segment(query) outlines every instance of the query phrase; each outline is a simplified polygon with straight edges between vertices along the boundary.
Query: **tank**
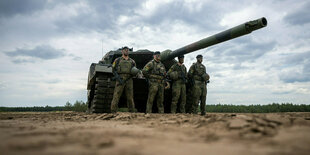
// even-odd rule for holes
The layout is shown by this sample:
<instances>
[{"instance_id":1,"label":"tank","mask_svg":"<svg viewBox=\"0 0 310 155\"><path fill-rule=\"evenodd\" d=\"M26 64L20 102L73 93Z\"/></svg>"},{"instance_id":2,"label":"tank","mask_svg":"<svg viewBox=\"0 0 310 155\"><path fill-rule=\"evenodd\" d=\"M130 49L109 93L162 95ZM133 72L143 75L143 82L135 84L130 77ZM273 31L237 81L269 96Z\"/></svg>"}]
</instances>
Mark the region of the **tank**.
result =
<instances>
[{"instance_id":1,"label":"tank","mask_svg":"<svg viewBox=\"0 0 310 155\"><path fill-rule=\"evenodd\" d=\"M114 60L122 55L120 49L116 50L107 52L103 58L97 63L91 63L88 75L87 92L87 98L88 112L93 113L109 113L115 85L116 81L114 80L114 76L112 72L112 64ZM177 62L174 58L179 55L183 55L203 49L213 45L245 35L249 34L253 31L260 29L267 26L267 19L263 17L262 18L244 23L206 38L200 40L175 50L166 50L161 52L161 61L165 66L167 70L174 64ZM142 76L133 78L134 92L134 99L135 107L138 112L145 112L146 108L146 104L148 95L148 86L147 82L145 78ZM129 52L129 57L135 60L138 69L142 69L149 61L153 59L153 55L154 51L146 50L148 49L133 51L132 48ZM165 108L165 112L170 112L171 98L171 89L165 90L164 104ZM127 107L124 93L119 102L119 107ZM153 111L157 112L156 106L153 106ZM156 104L156 100L154 105Z\"/></svg>"}]
</instances>

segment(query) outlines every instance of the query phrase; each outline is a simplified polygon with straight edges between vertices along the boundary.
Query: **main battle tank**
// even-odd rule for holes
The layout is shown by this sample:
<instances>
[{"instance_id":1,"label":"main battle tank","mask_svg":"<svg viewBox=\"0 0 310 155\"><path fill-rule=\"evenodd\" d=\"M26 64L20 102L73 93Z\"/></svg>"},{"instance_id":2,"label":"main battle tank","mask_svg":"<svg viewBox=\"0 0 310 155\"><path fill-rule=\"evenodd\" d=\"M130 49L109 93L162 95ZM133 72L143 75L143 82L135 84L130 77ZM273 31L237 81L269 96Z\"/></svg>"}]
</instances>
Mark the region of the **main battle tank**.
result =
<instances>
[{"instance_id":1,"label":"main battle tank","mask_svg":"<svg viewBox=\"0 0 310 155\"><path fill-rule=\"evenodd\" d=\"M91 113L109 113L114 90L115 84L114 76L112 72L112 64L114 60L122 55L120 49L116 50L107 52L103 58L97 63L92 63L89 70L88 77L88 81L87 88L88 92L87 97L88 111ZM167 70L174 64L177 62L174 58L180 55L184 55L216 44L232 39L251 33L251 32L264 27L267 26L267 21L264 17L259 19L247 22L227 30L203 39L173 51L171 50L166 50L161 53L161 60L165 66ZM135 107L138 112L145 112L147 99L148 95L148 85L146 79L143 77L133 77L134 93L134 99ZM130 58L134 59L136 63L138 69L142 69L149 61L153 59L153 55L154 51L146 50L141 50L133 51L132 48L129 52ZM165 98L164 100L165 112L170 112L171 98L171 89L165 90ZM123 94L119 102L119 107L126 107L127 103ZM153 110L157 111L156 110L156 106L153 106Z\"/></svg>"}]
</instances>

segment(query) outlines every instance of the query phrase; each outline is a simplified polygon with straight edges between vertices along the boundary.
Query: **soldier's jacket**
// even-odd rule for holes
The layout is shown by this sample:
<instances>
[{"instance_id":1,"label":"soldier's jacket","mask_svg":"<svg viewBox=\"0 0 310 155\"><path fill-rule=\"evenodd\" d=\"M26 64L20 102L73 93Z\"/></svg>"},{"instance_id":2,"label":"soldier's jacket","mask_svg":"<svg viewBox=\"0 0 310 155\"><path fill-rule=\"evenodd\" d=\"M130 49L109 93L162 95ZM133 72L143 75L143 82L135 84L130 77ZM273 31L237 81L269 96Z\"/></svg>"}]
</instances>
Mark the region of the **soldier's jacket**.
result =
<instances>
[{"instance_id":1,"label":"soldier's jacket","mask_svg":"<svg viewBox=\"0 0 310 155\"><path fill-rule=\"evenodd\" d=\"M156 96L157 96L157 106L159 114L164 112L163 99L164 101L164 87L163 80L166 73L166 71L164 65L160 62L154 61L156 60L152 60L146 64L142 70L143 75L150 80L149 85L149 90L147 104L146 109L146 113L150 113L152 112L152 108L153 102Z\"/></svg>"},{"instance_id":2,"label":"soldier's jacket","mask_svg":"<svg viewBox=\"0 0 310 155\"><path fill-rule=\"evenodd\" d=\"M196 63L198 62L194 63L193 64L190 68L188 74L189 77L199 81L204 81L202 77L202 75L206 73L206 67L201 63Z\"/></svg>"},{"instance_id":3,"label":"soldier's jacket","mask_svg":"<svg viewBox=\"0 0 310 155\"><path fill-rule=\"evenodd\" d=\"M184 64L181 65L181 66L177 63L175 64L168 70L167 74L170 74L172 72L177 71L179 76L178 75L178 79L176 81L182 80L182 72L185 79L187 78L187 70Z\"/></svg>"},{"instance_id":4,"label":"soldier's jacket","mask_svg":"<svg viewBox=\"0 0 310 155\"><path fill-rule=\"evenodd\" d=\"M142 70L143 75L148 78L152 79L156 79L160 80L164 79L164 77L166 74L165 66L160 62L158 62L153 59L154 60L152 60L146 64Z\"/></svg>"},{"instance_id":5,"label":"soldier's jacket","mask_svg":"<svg viewBox=\"0 0 310 155\"><path fill-rule=\"evenodd\" d=\"M133 112L134 111L133 92L133 80L129 77L131 77L131 71L132 67L136 66L136 64L134 60L130 58L127 59L127 60L122 57L116 58L112 65L113 73L116 71L124 81L124 84L118 84L121 82L117 81L116 81L113 97L111 104L111 112L117 112L119 100L124 90L125 92L126 97L127 101L127 104L129 111Z\"/></svg>"},{"instance_id":6,"label":"soldier's jacket","mask_svg":"<svg viewBox=\"0 0 310 155\"><path fill-rule=\"evenodd\" d=\"M136 66L136 64L134 60L130 58L127 59L127 60L122 57L118 57L120 58L116 58L112 65L112 67L113 71L117 71L118 74L130 74L131 72L132 67Z\"/></svg>"}]
</instances>

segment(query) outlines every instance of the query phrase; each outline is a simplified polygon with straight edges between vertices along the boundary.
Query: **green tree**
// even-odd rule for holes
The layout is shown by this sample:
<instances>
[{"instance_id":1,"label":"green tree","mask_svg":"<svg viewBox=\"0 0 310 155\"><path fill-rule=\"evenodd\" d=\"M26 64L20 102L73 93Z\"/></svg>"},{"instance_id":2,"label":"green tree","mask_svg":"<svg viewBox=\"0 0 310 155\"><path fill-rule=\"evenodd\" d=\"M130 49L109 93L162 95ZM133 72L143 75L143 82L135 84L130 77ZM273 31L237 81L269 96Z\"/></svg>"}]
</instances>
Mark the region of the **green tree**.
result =
<instances>
[{"instance_id":1,"label":"green tree","mask_svg":"<svg viewBox=\"0 0 310 155\"><path fill-rule=\"evenodd\" d=\"M72 111L72 105L68 100L65 105L65 110L68 111Z\"/></svg>"},{"instance_id":2,"label":"green tree","mask_svg":"<svg viewBox=\"0 0 310 155\"><path fill-rule=\"evenodd\" d=\"M78 101L78 100L74 103L73 107L73 111L80 112L86 112L87 108L86 102L85 104L83 101Z\"/></svg>"}]
</instances>

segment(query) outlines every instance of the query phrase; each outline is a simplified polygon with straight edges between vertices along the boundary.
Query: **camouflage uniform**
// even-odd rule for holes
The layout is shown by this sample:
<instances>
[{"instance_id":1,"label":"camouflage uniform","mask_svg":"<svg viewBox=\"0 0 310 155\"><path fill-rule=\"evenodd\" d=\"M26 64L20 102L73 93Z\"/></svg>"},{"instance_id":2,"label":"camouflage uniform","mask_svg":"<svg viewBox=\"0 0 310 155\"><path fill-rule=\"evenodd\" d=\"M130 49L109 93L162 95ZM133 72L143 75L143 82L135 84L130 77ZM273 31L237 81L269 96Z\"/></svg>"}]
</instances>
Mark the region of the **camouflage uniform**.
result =
<instances>
[{"instance_id":1,"label":"camouflage uniform","mask_svg":"<svg viewBox=\"0 0 310 155\"><path fill-rule=\"evenodd\" d=\"M135 106L134 107L133 94L133 82L130 72L131 74L131 71L132 67L136 66L136 64L134 60L130 58L127 59L127 60L122 57L116 58L112 65L113 71L117 71L117 72L123 81L124 83L122 84L118 81L116 81L113 97L111 104L111 112L117 112L118 108L118 103L120 98L122 94L124 89L125 89L125 91L127 102L127 106L130 112L134 112Z\"/></svg>"},{"instance_id":2,"label":"camouflage uniform","mask_svg":"<svg viewBox=\"0 0 310 155\"><path fill-rule=\"evenodd\" d=\"M206 73L206 69L204 65L200 63L194 63L190 68L188 74L189 78L195 79L194 80L194 86L192 87L192 91L193 99L191 105L192 103L192 109L191 107L192 113L197 114L198 112L198 108L199 100L201 101L200 106L201 114L203 115L205 114L206 98L207 93L206 82L202 77L202 75Z\"/></svg>"},{"instance_id":3,"label":"camouflage uniform","mask_svg":"<svg viewBox=\"0 0 310 155\"><path fill-rule=\"evenodd\" d=\"M157 60L152 60L145 65L142 71L143 75L149 80L149 90L147 104L146 109L146 113L151 113L152 111L153 102L156 95L157 95L157 104L158 112L160 113L164 113L164 108L163 104L164 96L164 87L165 85L164 80L164 76L166 73L166 71L164 65L160 62L155 61Z\"/></svg>"},{"instance_id":4,"label":"camouflage uniform","mask_svg":"<svg viewBox=\"0 0 310 155\"><path fill-rule=\"evenodd\" d=\"M175 71L178 72L178 78L173 81L172 90L172 98L171 109L171 113L176 113L177 105L179 98L181 98L180 103L180 111L181 113L185 113L186 95L186 81L187 73L185 65L179 65L178 63L176 64L175 64L169 69L168 74L169 75L170 73ZM184 74L182 75L182 72Z\"/></svg>"}]
</instances>

